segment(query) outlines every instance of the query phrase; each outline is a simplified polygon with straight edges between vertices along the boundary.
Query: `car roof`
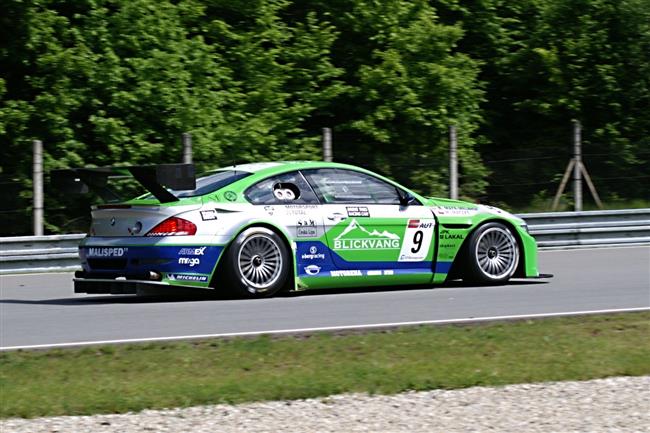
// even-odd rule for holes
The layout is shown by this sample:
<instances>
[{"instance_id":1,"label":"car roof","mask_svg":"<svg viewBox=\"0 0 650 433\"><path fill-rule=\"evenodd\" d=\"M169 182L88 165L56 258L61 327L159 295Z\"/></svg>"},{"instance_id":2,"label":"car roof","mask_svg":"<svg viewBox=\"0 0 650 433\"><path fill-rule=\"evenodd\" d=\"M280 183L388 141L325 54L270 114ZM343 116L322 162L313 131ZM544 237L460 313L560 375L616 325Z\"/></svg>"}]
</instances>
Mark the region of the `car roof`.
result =
<instances>
[{"instance_id":1,"label":"car roof","mask_svg":"<svg viewBox=\"0 0 650 433\"><path fill-rule=\"evenodd\" d=\"M264 162L240 164L222 167L215 171L242 171L251 173L264 175L268 174L281 173L287 171L314 168L345 168L360 171L367 171L362 168L345 164L320 161L277 161L273 162Z\"/></svg>"},{"instance_id":2,"label":"car roof","mask_svg":"<svg viewBox=\"0 0 650 433\"><path fill-rule=\"evenodd\" d=\"M283 164L280 162L260 162L258 163L253 163L239 164L220 168L219 170L225 170L242 171L247 172L254 173L270 168L277 167Z\"/></svg>"}]
</instances>

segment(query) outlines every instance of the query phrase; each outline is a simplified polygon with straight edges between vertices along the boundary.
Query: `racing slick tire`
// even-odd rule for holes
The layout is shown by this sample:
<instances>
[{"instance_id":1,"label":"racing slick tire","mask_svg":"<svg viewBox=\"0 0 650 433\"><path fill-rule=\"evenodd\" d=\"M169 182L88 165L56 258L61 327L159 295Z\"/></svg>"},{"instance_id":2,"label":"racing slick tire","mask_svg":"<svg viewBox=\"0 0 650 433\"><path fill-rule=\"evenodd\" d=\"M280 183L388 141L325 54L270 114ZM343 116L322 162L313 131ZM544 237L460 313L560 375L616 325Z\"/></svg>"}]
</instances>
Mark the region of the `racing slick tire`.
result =
<instances>
[{"instance_id":1,"label":"racing slick tire","mask_svg":"<svg viewBox=\"0 0 650 433\"><path fill-rule=\"evenodd\" d=\"M251 298L271 297L286 285L290 267L289 261L291 256L286 245L277 233L264 227L250 227L241 232L235 239L227 250L227 257L226 270L228 283L235 295Z\"/></svg>"},{"instance_id":2,"label":"racing slick tire","mask_svg":"<svg viewBox=\"0 0 650 433\"><path fill-rule=\"evenodd\" d=\"M481 226L471 234L467 244L465 269L463 280L467 282L491 285L505 284L517 270L520 252L517 240L510 229L506 225L496 222L491 222Z\"/></svg>"}]
</instances>

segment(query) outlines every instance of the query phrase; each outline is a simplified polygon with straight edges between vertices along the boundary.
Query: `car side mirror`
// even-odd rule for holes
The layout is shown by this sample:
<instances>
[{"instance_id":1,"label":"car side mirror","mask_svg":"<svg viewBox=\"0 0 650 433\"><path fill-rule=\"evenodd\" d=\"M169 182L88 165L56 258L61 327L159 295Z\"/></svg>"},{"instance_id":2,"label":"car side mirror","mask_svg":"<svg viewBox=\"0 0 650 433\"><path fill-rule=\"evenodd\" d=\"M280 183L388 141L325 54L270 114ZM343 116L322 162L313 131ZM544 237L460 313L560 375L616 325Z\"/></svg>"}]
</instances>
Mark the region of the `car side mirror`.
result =
<instances>
[{"instance_id":1,"label":"car side mirror","mask_svg":"<svg viewBox=\"0 0 650 433\"><path fill-rule=\"evenodd\" d=\"M413 196L409 193L398 188L396 188L396 190L399 196L399 202L401 206L405 207L415 203L416 201L415 197Z\"/></svg>"}]
</instances>

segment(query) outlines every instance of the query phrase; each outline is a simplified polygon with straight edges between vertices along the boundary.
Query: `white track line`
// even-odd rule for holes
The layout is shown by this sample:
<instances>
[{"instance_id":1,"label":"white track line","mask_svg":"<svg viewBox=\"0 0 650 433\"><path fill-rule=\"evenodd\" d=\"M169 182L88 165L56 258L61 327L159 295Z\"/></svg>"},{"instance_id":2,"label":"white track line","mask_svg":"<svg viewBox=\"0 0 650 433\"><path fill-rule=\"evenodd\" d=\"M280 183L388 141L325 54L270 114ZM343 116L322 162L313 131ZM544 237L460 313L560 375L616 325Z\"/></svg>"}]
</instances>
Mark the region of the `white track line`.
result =
<instances>
[{"instance_id":1,"label":"white track line","mask_svg":"<svg viewBox=\"0 0 650 433\"><path fill-rule=\"evenodd\" d=\"M494 316L453 319L384 323L361 325L355 325L274 330L192 335L164 337L143 338L112 340L75 342L65 343L17 346L0 347L0 351L28 349L62 348L95 345L174 341L214 338L248 337L262 335L273 335L300 334L330 331L363 330L409 326L444 324L456 324L489 321L511 320L583 315L630 312L650 311L650 307L645 307L618 309L595 310L521 315Z\"/></svg>"},{"instance_id":2,"label":"white track line","mask_svg":"<svg viewBox=\"0 0 650 433\"><path fill-rule=\"evenodd\" d=\"M598 245L582 246L578 245L570 246L564 246L538 247L538 252L543 252L574 251L597 250L624 249L632 249L637 248L650 249L650 244L642 243L643 244L619 245Z\"/></svg>"}]
</instances>

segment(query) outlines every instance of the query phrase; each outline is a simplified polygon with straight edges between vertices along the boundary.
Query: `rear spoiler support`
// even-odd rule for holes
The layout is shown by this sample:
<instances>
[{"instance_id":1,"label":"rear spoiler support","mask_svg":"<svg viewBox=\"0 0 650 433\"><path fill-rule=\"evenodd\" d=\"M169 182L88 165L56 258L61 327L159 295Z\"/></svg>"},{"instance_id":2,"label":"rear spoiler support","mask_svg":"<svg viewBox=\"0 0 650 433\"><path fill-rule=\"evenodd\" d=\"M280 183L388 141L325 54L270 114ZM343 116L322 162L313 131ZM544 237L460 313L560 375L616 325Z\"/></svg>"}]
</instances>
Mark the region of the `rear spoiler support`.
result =
<instances>
[{"instance_id":1,"label":"rear spoiler support","mask_svg":"<svg viewBox=\"0 0 650 433\"><path fill-rule=\"evenodd\" d=\"M99 193L102 198L112 200L119 199L118 195L106 186L109 178L120 178L131 176L150 192L162 203L178 201L178 197L174 196L168 189L179 190L192 190L196 188L195 168L193 164L160 164L152 165L116 167L80 168L54 170L50 173L52 185L68 193L86 193L91 189Z\"/></svg>"}]
</instances>

